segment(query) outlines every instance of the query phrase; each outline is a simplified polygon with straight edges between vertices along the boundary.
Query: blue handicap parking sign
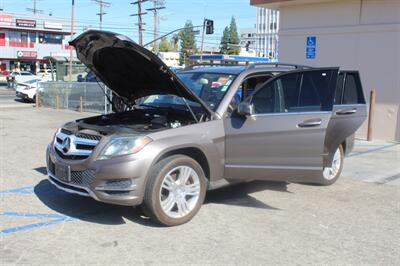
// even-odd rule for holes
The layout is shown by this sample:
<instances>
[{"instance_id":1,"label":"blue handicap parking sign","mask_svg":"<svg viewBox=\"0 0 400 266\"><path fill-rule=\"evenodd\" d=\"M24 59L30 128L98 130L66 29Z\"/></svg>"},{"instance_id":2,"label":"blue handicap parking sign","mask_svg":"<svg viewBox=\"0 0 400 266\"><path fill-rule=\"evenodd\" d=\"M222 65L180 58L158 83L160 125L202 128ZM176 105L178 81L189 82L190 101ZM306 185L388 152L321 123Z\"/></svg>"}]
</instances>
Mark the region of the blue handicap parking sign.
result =
<instances>
[{"instance_id":1,"label":"blue handicap parking sign","mask_svg":"<svg viewBox=\"0 0 400 266\"><path fill-rule=\"evenodd\" d=\"M306 40L306 58L309 59L315 59L316 55L316 45L317 39L316 41L316 36L308 36Z\"/></svg>"}]
</instances>

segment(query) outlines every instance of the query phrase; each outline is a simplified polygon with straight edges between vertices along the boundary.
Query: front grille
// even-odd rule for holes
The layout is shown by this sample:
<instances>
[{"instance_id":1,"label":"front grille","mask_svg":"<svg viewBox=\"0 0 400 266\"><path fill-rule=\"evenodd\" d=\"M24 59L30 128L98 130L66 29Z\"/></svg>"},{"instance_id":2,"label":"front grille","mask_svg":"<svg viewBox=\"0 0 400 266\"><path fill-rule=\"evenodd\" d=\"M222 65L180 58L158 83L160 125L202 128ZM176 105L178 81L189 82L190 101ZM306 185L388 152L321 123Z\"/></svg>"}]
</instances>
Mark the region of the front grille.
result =
<instances>
[{"instance_id":1,"label":"front grille","mask_svg":"<svg viewBox=\"0 0 400 266\"><path fill-rule=\"evenodd\" d=\"M88 155L66 155L61 152L63 151L61 151L56 148L55 150L58 155L63 159L70 160L81 160L85 159L89 157Z\"/></svg>"},{"instance_id":2,"label":"front grille","mask_svg":"<svg viewBox=\"0 0 400 266\"><path fill-rule=\"evenodd\" d=\"M92 145L78 144L76 146L77 149L86 150L93 150L93 146Z\"/></svg>"},{"instance_id":3,"label":"front grille","mask_svg":"<svg viewBox=\"0 0 400 266\"><path fill-rule=\"evenodd\" d=\"M94 173L96 172L93 170L86 170L84 171L71 171L71 181L69 181L73 184L79 185L87 187L92 183L95 177Z\"/></svg>"},{"instance_id":4,"label":"front grille","mask_svg":"<svg viewBox=\"0 0 400 266\"><path fill-rule=\"evenodd\" d=\"M85 133L77 133L76 136L80 138L92 140L97 140L98 142L101 138L102 137L98 135L94 135Z\"/></svg>"},{"instance_id":5,"label":"front grille","mask_svg":"<svg viewBox=\"0 0 400 266\"><path fill-rule=\"evenodd\" d=\"M56 139L54 143L55 149L57 153L62 159L75 160L82 160L88 158L91 154L101 139L101 135L95 135L79 132L75 133L69 130L62 128L58 134L56 135Z\"/></svg>"},{"instance_id":6,"label":"front grille","mask_svg":"<svg viewBox=\"0 0 400 266\"><path fill-rule=\"evenodd\" d=\"M72 135L72 131L62 128L60 132L67 135Z\"/></svg>"}]
</instances>

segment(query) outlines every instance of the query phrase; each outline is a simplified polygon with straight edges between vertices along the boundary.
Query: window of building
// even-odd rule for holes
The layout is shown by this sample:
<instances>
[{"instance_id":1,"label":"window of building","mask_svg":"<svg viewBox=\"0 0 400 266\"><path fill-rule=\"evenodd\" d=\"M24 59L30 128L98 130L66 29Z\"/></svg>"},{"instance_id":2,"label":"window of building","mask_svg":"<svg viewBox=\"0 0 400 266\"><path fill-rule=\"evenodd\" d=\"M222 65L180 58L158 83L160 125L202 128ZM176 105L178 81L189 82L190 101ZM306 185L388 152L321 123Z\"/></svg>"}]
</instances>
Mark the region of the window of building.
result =
<instances>
[{"instance_id":1,"label":"window of building","mask_svg":"<svg viewBox=\"0 0 400 266\"><path fill-rule=\"evenodd\" d=\"M44 43L51 44L62 44L63 36L61 35L55 34L39 33L39 43L41 43L46 44Z\"/></svg>"},{"instance_id":2,"label":"window of building","mask_svg":"<svg viewBox=\"0 0 400 266\"><path fill-rule=\"evenodd\" d=\"M36 33L34 32L30 32L29 35L29 41L32 43L36 43Z\"/></svg>"},{"instance_id":3,"label":"window of building","mask_svg":"<svg viewBox=\"0 0 400 266\"><path fill-rule=\"evenodd\" d=\"M0 33L0 46L5 46L5 33Z\"/></svg>"},{"instance_id":4,"label":"window of building","mask_svg":"<svg viewBox=\"0 0 400 266\"><path fill-rule=\"evenodd\" d=\"M30 33L26 32L10 31L9 34L9 45L12 47L19 47L30 48L34 48L34 42L31 42L28 37L29 35L30 37Z\"/></svg>"}]
</instances>

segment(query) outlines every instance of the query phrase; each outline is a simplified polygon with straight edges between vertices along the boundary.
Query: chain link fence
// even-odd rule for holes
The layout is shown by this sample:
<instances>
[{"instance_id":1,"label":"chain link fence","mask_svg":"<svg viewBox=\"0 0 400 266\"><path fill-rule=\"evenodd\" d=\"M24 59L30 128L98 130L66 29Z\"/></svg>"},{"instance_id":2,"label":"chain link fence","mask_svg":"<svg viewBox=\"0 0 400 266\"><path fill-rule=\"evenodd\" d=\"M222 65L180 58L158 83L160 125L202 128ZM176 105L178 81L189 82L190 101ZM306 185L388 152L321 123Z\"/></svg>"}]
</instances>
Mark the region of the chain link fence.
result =
<instances>
[{"instance_id":1,"label":"chain link fence","mask_svg":"<svg viewBox=\"0 0 400 266\"><path fill-rule=\"evenodd\" d=\"M59 109L68 109L76 111L80 111L100 113L106 114L112 112L112 105L109 103L105 94L107 94L111 101L112 98L112 92L104 84L93 82L44 82L40 84L40 89L39 98L41 106Z\"/></svg>"}]
</instances>

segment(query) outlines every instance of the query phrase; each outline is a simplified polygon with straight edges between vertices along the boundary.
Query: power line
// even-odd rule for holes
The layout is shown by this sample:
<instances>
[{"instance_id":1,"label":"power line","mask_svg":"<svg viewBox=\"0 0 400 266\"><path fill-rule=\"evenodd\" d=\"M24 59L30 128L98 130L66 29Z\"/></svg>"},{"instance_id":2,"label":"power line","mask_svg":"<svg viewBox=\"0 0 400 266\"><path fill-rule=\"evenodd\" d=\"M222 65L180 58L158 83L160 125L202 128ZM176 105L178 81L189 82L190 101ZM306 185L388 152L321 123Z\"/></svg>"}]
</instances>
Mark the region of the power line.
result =
<instances>
[{"instance_id":1,"label":"power line","mask_svg":"<svg viewBox=\"0 0 400 266\"><path fill-rule=\"evenodd\" d=\"M43 13L43 10L41 10L37 9L37 5L36 4L37 0L33 0L33 8L26 8L27 11L32 12L33 12L33 15L36 15L36 13Z\"/></svg>"},{"instance_id":2,"label":"power line","mask_svg":"<svg viewBox=\"0 0 400 266\"><path fill-rule=\"evenodd\" d=\"M102 29L103 14L104 15L107 13L103 12L103 8L108 7L112 6L111 5L111 3L101 0L92 0L94 3L99 5L99 13L95 14L99 16L100 25L100 29Z\"/></svg>"}]
</instances>

